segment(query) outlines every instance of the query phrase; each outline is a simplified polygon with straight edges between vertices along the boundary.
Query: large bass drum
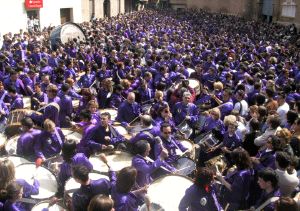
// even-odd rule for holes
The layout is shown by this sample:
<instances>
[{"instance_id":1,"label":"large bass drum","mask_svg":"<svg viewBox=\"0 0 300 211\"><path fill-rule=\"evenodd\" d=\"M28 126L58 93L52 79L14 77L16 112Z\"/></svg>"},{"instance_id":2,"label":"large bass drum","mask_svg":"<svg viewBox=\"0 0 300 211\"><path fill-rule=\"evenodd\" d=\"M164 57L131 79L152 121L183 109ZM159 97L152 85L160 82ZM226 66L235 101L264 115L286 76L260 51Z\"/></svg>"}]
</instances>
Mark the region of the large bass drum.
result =
<instances>
[{"instance_id":1,"label":"large bass drum","mask_svg":"<svg viewBox=\"0 0 300 211\"><path fill-rule=\"evenodd\" d=\"M60 43L64 44L75 38L78 40L76 41L84 41L85 43L86 37L81 27L78 25L74 23L69 22L62 25L58 26L52 30L52 31L50 34L50 40L52 49L55 50Z\"/></svg>"}]
</instances>

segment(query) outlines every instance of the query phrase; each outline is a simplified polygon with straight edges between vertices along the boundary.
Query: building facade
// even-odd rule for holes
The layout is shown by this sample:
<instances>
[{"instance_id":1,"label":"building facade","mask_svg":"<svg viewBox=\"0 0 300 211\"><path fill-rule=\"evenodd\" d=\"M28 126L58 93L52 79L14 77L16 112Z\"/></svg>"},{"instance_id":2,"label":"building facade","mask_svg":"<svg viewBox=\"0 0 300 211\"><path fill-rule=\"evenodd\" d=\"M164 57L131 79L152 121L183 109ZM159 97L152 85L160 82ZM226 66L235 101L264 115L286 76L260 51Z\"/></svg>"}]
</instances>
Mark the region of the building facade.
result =
<instances>
[{"instance_id":1,"label":"building facade","mask_svg":"<svg viewBox=\"0 0 300 211\"><path fill-rule=\"evenodd\" d=\"M72 22L79 23L90 20L93 18L99 18L115 16L121 13L135 11L135 0L8 0L0 0L1 7L0 8L0 17L2 21L0 21L0 34L4 34L9 32L16 33L21 29L26 31L32 22L37 22L40 28L60 25L66 22Z\"/></svg>"}]
</instances>

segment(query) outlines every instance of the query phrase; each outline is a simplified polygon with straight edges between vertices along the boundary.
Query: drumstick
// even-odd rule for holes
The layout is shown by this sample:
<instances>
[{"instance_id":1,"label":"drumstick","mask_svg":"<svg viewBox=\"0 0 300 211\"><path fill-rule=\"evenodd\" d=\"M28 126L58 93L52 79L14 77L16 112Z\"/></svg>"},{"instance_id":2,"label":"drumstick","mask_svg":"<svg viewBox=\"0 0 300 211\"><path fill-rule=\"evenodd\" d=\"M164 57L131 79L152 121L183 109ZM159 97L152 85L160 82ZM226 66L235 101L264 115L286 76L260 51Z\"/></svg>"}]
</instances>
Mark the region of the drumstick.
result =
<instances>
[{"instance_id":1,"label":"drumstick","mask_svg":"<svg viewBox=\"0 0 300 211\"><path fill-rule=\"evenodd\" d=\"M147 156L146 158L145 156L145 159L152 163L156 162L155 161L151 159L151 158ZM165 167L163 166L158 167L170 173L173 173Z\"/></svg>"},{"instance_id":2,"label":"drumstick","mask_svg":"<svg viewBox=\"0 0 300 211\"><path fill-rule=\"evenodd\" d=\"M99 154L99 158L102 162L106 164L106 166L110 169L111 168L109 164L108 163L107 159L104 153L100 153L102 154Z\"/></svg>"},{"instance_id":3,"label":"drumstick","mask_svg":"<svg viewBox=\"0 0 300 211\"><path fill-rule=\"evenodd\" d=\"M139 118L141 117L139 116L138 116L132 120L128 125L130 125L134 122Z\"/></svg>"}]
</instances>

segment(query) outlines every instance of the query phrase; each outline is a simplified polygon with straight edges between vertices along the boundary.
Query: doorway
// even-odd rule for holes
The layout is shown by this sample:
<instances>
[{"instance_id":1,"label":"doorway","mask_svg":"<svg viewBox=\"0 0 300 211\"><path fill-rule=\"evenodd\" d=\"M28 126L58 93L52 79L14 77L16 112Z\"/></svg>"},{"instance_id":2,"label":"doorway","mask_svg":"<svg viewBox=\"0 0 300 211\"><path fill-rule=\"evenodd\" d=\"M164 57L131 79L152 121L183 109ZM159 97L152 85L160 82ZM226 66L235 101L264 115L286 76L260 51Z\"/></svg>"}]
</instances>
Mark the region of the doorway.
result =
<instances>
[{"instance_id":1,"label":"doorway","mask_svg":"<svg viewBox=\"0 0 300 211\"><path fill-rule=\"evenodd\" d=\"M104 13L104 17L111 17L111 8L110 10L111 5L110 0L104 0L103 7L104 11L103 15Z\"/></svg>"},{"instance_id":2,"label":"doorway","mask_svg":"<svg viewBox=\"0 0 300 211\"><path fill-rule=\"evenodd\" d=\"M61 23L62 24L66 23L67 22L72 22L73 20L73 8L62 8L61 10L60 8Z\"/></svg>"}]
</instances>

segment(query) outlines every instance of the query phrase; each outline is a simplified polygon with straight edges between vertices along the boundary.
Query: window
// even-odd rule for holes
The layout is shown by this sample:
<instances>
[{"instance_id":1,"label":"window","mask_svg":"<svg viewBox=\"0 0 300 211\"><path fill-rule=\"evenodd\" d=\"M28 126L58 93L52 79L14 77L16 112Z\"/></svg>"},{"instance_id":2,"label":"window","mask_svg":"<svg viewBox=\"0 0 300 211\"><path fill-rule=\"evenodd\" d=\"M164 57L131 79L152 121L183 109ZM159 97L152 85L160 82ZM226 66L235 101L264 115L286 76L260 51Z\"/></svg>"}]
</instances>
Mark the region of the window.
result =
<instances>
[{"instance_id":1,"label":"window","mask_svg":"<svg viewBox=\"0 0 300 211\"><path fill-rule=\"evenodd\" d=\"M295 0L285 0L282 5L282 12L281 16L288 17L290 17L294 18L296 14L296 5Z\"/></svg>"}]
</instances>

